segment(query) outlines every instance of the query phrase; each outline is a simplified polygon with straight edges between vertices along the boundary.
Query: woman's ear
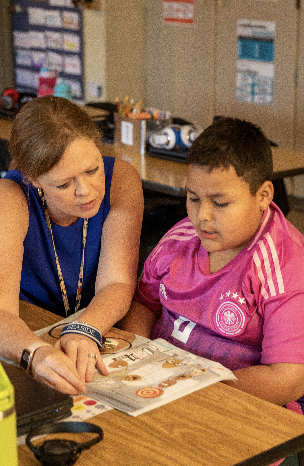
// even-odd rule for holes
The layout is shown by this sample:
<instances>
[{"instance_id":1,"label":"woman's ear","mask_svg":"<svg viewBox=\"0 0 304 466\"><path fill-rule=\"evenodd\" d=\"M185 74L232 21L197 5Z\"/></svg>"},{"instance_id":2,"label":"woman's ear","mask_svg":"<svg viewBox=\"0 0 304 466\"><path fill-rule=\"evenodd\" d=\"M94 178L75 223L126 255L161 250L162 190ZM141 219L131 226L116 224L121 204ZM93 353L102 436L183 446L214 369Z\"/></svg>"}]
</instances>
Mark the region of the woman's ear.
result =
<instances>
[{"instance_id":1,"label":"woman's ear","mask_svg":"<svg viewBox=\"0 0 304 466\"><path fill-rule=\"evenodd\" d=\"M38 189L40 187L38 181L31 178L27 178L27 179L29 182L31 184Z\"/></svg>"},{"instance_id":2,"label":"woman's ear","mask_svg":"<svg viewBox=\"0 0 304 466\"><path fill-rule=\"evenodd\" d=\"M271 202L273 198L274 194L274 190L273 183L270 181L265 181L260 187L257 193L258 198L260 203L260 207L262 211L265 211Z\"/></svg>"}]
</instances>

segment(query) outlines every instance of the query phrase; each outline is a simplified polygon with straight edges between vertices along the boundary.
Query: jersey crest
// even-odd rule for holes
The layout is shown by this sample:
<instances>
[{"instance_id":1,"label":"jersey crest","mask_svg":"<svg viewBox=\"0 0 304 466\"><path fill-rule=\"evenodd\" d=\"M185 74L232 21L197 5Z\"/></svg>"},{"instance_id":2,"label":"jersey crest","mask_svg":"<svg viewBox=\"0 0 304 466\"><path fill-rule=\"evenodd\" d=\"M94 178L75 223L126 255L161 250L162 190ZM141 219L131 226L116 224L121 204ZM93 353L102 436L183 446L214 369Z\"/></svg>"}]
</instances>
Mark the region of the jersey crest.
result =
<instances>
[{"instance_id":1,"label":"jersey crest","mask_svg":"<svg viewBox=\"0 0 304 466\"><path fill-rule=\"evenodd\" d=\"M240 334L244 330L246 322L246 317L245 313L241 307L235 302L231 300L226 300L219 305L215 312L213 316L213 321L214 325L218 332L225 336L236 336Z\"/></svg>"}]
</instances>

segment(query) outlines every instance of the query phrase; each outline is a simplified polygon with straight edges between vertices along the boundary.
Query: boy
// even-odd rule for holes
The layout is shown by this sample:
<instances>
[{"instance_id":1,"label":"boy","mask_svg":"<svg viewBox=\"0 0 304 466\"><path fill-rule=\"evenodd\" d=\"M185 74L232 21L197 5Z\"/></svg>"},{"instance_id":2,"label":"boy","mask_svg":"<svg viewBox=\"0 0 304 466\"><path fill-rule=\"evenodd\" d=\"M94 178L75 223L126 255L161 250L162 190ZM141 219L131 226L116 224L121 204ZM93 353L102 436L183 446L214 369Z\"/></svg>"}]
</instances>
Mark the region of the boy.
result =
<instances>
[{"instance_id":1,"label":"boy","mask_svg":"<svg viewBox=\"0 0 304 466\"><path fill-rule=\"evenodd\" d=\"M304 394L304 238L286 219L273 201L272 168L272 154L270 144L259 128L248 122L225 117L206 129L195 141L187 155L188 171L186 188L188 217L176 224L162 239L146 260L143 277L139 282L130 310L120 324L121 328L154 339L160 337L188 351L219 362L234 371L239 382L224 382L281 406L288 404L289 408L301 412L302 401L294 402Z\"/></svg>"}]
</instances>

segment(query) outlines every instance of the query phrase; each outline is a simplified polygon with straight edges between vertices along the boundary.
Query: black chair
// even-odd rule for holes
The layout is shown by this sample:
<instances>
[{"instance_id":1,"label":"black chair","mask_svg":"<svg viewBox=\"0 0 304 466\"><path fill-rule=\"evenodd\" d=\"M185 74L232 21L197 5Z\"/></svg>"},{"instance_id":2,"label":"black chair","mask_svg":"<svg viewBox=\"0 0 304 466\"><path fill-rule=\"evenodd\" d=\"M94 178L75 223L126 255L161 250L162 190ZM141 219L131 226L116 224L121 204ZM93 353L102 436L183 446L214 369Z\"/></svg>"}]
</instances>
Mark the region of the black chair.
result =
<instances>
[{"instance_id":1,"label":"black chair","mask_svg":"<svg viewBox=\"0 0 304 466\"><path fill-rule=\"evenodd\" d=\"M168 230L181 220L187 216L186 203L186 198L180 198L144 189L145 208L141 234L139 256L138 277L141 275L144 263L149 254Z\"/></svg>"},{"instance_id":2,"label":"black chair","mask_svg":"<svg viewBox=\"0 0 304 466\"><path fill-rule=\"evenodd\" d=\"M8 148L8 141L5 139L0 138L0 175L2 178L9 169L9 166L11 161L11 157Z\"/></svg>"},{"instance_id":3,"label":"black chair","mask_svg":"<svg viewBox=\"0 0 304 466\"><path fill-rule=\"evenodd\" d=\"M114 133L115 129L114 114L117 108L115 103L109 102L90 102L85 105L92 107L108 111L108 115L102 120L98 120L94 121L100 130L102 134L102 141L109 143L114 143Z\"/></svg>"}]
</instances>

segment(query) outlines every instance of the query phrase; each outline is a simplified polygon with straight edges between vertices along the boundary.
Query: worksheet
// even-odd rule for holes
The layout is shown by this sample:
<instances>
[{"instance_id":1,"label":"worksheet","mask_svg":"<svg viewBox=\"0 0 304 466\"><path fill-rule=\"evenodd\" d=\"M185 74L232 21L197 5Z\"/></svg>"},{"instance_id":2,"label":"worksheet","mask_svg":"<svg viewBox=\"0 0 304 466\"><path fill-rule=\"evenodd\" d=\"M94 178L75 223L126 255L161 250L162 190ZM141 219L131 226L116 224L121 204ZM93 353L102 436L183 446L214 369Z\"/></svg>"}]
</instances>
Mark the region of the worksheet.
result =
<instances>
[{"instance_id":1,"label":"worksheet","mask_svg":"<svg viewBox=\"0 0 304 466\"><path fill-rule=\"evenodd\" d=\"M176 347L161 339L149 340L136 347L103 357L104 362L109 372L109 376L103 376L96 370L94 375L93 382L87 384L88 392L85 394L103 402L112 407L134 416L138 415L170 402L190 393L214 383L224 380L237 380L233 373L222 365L216 362L195 355Z\"/></svg>"}]
</instances>

